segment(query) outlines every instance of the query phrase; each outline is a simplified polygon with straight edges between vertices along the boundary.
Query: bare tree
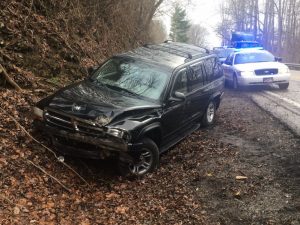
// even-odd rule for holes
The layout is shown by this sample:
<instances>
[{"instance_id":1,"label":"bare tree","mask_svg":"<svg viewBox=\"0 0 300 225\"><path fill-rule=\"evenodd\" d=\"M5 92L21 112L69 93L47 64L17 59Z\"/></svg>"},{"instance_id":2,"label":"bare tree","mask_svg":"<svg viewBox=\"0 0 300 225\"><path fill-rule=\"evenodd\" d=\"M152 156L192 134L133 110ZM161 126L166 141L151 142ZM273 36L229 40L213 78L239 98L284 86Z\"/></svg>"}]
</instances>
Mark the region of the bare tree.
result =
<instances>
[{"instance_id":1,"label":"bare tree","mask_svg":"<svg viewBox=\"0 0 300 225\"><path fill-rule=\"evenodd\" d=\"M161 43L167 39L168 34L165 26L161 20L153 20L150 25L149 32L149 41L152 43L157 43L155 44Z\"/></svg>"},{"instance_id":2,"label":"bare tree","mask_svg":"<svg viewBox=\"0 0 300 225\"><path fill-rule=\"evenodd\" d=\"M299 17L300 9L300 0L226 0L221 6L220 10L221 12L222 20L217 29L218 33L225 39L228 39L228 31L230 30L245 31L252 32L263 45L267 49L278 55L280 55L284 57L286 61L295 62L300 62L300 54L297 50L297 47L300 47L299 40L300 42L300 15Z\"/></svg>"},{"instance_id":3,"label":"bare tree","mask_svg":"<svg viewBox=\"0 0 300 225\"><path fill-rule=\"evenodd\" d=\"M189 29L187 34L188 38L188 43L194 44L195 45L204 47L207 45L207 41L206 39L208 35L208 33L207 29L199 24L192 24Z\"/></svg>"}]
</instances>

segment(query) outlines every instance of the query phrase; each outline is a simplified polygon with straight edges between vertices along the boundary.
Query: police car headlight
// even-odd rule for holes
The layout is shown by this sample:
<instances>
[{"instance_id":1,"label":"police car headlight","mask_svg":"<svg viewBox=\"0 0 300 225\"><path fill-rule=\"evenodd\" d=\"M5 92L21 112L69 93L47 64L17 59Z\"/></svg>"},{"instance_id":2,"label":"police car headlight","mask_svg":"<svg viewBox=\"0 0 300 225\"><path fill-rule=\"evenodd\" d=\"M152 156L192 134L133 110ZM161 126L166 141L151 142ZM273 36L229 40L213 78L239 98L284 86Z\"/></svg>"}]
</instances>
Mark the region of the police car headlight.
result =
<instances>
[{"instance_id":1,"label":"police car headlight","mask_svg":"<svg viewBox=\"0 0 300 225\"><path fill-rule=\"evenodd\" d=\"M290 72L288 67L284 68L279 68L279 69L278 73L281 74L289 73Z\"/></svg>"},{"instance_id":2,"label":"police car headlight","mask_svg":"<svg viewBox=\"0 0 300 225\"><path fill-rule=\"evenodd\" d=\"M254 72L252 71L242 71L238 72L238 75L241 76L250 76L254 75Z\"/></svg>"}]
</instances>

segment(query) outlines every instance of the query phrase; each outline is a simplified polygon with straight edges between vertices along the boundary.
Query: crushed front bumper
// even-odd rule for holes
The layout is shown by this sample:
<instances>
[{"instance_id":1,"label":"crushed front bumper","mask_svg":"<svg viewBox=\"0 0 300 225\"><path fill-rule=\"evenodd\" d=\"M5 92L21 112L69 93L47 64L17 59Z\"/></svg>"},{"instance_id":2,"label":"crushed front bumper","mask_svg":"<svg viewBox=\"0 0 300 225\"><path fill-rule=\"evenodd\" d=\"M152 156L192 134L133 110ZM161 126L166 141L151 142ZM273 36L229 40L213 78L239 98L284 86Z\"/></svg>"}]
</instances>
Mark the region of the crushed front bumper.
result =
<instances>
[{"instance_id":1,"label":"crushed front bumper","mask_svg":"<svg viewBox=\"0 0 300 225\"><path fill-rule=\"evenodd\" d=\"M98 159L101 158L106 158L110 156L117 155L122 152L126 152L139 149L140 143L133 144L129 143L122 139L108 135L101 137L91 136L79 133L66 131L67 130L61 130L57 128L48 125L41 121L36 121L35 126L39 129L43 131L50 139L56 150L62 154L69 155L77 157Z\"/></svg>"}]
</instances>

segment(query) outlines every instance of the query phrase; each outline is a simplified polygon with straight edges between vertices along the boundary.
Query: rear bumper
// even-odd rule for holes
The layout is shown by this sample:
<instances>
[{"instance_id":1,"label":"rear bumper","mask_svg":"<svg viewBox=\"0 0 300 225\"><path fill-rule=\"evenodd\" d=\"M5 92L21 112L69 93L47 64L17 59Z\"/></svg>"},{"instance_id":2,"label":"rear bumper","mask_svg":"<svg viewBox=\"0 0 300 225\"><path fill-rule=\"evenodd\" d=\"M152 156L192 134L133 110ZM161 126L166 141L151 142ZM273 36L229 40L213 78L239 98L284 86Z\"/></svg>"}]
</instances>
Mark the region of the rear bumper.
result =
<instances>
[{"instance_id":1,"label":"rear bumper","mask_svg":"<svg viewBox=\"0 0 300 225\"><path fill-rule=\"evenodd\" d=\"M243 86L258 85L266 85L274 83L272 84L288 83L290 78L290 74L288 73L284 74L269 75L263 76L237 76L239 86ZM266 78L271 78L274 80L271 82L264 82L265 77Z\"/></svg>"},{"instance_id":2,"label":"rear bumper","mask_svg":"<svg viewBox=\"0 0 300 225\"><path fill-rule=\"evenodd\" d=\"M104 137L96 137L85 135L78 133L74 132L70 132L51 127L39 121L35 123L36 127L44 132L50 138L52 143L57 151L63 154L77 157L98 159L101 158L106 158L110 156L119 154L121 152L126 152L134 150L138 150L142 143L138 143L132 144L133 143L128 143L122 139L114 137L108 135Z\"/></svg>"}]
</instances>

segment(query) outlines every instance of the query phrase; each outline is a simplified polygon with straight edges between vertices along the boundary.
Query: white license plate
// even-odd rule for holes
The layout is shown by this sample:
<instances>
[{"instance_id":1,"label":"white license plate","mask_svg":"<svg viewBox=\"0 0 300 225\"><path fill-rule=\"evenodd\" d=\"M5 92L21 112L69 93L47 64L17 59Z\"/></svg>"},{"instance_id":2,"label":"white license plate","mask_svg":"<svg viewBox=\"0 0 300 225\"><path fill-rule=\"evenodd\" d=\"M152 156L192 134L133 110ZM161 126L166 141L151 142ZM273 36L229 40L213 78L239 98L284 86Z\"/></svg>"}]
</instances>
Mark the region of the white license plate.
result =
<instances>
[{"instance_id":1,"label":"white license plate","mask_svg":"<svg viewBox=\"0 0 300 225\"><path fill-rule=\"evenodd\" d=\"M272 83L273 81L273 77L269 77L271 78L263 78L263 82L266 83Z\"/></svg>"}]
</instances>

